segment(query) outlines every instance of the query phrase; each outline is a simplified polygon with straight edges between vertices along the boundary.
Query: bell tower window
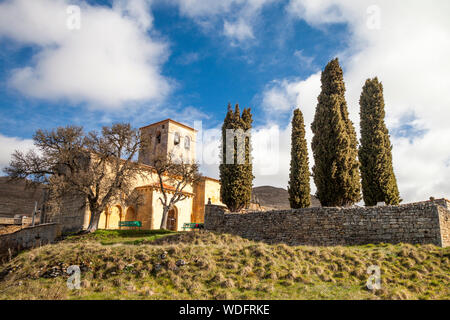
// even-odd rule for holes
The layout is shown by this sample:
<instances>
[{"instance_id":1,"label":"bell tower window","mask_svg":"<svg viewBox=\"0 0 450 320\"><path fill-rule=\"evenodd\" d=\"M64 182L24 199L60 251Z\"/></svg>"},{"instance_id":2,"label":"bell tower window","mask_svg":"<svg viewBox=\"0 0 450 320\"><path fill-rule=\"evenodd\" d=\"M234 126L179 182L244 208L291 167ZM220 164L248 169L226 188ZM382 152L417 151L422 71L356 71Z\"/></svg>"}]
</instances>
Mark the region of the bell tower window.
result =
<instances>
[{"instance_id":1,"label":"bell tower window","mask_svg":"<svg viewBox=\"0 0 450 320\"><path fill-rule=\"evenodd\" d=\"M176 146L180 144L180 135L177 131L174 136L174 145Z\"/></svg>"},{"instance_id":2,"label":"bell tower window","mask_svg":"<svg viewBox=\"0 0 450 320\"><path fill-rule=\"evenodd\" d=\"M185 137L184 146L186 150L190 150L191 141L189 136L187 136Z\"/></svg>"},{"instance_id":3,"label":"bell tower window","mask_svg":"<svg viewBox=\"0 0 450 320\"><path fill-rule=\"evenodd\" d=\"M161 143L161 132L157 132L156 139L156 143L159 144Z\"/></svg>"}]
</instances>

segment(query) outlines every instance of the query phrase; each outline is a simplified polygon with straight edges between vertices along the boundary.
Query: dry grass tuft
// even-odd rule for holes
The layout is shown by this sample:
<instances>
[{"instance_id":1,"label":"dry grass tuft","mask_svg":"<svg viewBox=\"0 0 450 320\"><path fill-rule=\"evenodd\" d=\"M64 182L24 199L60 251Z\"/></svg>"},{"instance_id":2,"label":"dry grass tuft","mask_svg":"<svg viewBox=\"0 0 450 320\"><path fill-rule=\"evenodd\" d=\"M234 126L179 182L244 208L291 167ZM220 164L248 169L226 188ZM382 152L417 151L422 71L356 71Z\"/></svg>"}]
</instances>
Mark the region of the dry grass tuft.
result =
<instances>
[{"instance_id":1,"label":"dry grass tuft","mask_svg":"<svg viewBox=\"0 0 450 320\"><path fill-rule=\"evenodd\" d=\"M121 242L104 231L101 240L91 235L84 238L70 239L51 245L24 252L0 267L0 299L230 299L450 299L450 248L442 249L431 245L421 246L403 244L395 245L376 245L345 247L311 247L303 246L293 247L282 244L271 245L252 241L235 236L201 232L179 233L137 243ZM66 285L68 276L65 271L69 265L79 265L82 269L82 290L69 290ZM365 285L368 278L367 269L371 265L378 265L381 269L382 289L374 292L367 290ZM113 245L104 244L105 239Z\"/></svg>"}]
</instances>

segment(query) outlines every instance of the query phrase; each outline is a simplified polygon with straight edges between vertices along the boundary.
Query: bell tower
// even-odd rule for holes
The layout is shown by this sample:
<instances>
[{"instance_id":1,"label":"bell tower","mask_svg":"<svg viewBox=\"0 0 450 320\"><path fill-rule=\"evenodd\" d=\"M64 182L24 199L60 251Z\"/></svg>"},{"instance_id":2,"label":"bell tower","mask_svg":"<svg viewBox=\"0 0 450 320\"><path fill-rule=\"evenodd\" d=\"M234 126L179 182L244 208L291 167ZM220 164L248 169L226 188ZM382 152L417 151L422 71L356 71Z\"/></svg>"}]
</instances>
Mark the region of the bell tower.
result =
<instances>
[{"instance_id":1,"label":"bell tower","mask_svg":"<svg viewBox=\"0 0 450 320\"><path fill-rule=\"evenodd\" d=\"M153 165L155 159L159 156L166 156L173 153L174 159L182 159L186 162L196 162L196 140L197 130L183 124L170 119L168 119L140 128L140 133L142 137L145 137L149 140L147 146L139 151L139 162L148 165Z\"/></svg>"}]
</instances>

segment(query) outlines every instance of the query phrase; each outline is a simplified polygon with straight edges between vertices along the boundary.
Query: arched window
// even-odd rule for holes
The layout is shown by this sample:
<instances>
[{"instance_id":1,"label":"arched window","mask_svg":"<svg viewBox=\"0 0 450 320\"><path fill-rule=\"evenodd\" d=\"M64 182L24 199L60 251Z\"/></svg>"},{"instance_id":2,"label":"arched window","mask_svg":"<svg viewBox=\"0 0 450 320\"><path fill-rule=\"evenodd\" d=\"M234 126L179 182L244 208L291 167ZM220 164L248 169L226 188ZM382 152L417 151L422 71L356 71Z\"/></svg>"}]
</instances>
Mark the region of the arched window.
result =
<instances>
[{"instance_id":1,"label":"arched window","mask_svg":"<svg viewBox=\"0 0 450 320\"><path fill-rule=\"evenodd\" d=\"M180 144L180 134L177 132L175 132L174 137L174 145L176 146Z\"/></svg>"},{"instance_id":2,"label":"arched window","mask_svg":"<svg viewBox=\"0 0 450 320\"><path fill-rule=\"evenodd\" d=\"M184 143L185 149L190 150L190 147L191 141L189 136L186 136L185 139Z\"/></svg>"}]
</instances>

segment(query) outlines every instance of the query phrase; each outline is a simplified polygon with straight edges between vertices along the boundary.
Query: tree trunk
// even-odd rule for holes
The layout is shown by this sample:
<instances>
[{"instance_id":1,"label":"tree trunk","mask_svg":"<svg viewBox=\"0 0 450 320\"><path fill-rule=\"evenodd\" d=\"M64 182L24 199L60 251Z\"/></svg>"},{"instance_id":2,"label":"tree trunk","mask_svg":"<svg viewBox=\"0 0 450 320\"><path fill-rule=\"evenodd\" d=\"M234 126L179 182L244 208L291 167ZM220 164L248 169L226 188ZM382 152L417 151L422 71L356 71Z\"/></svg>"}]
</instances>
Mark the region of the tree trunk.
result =
<instances>
[{"instance_id":1,"label":"tree trunk","mask_svg":"<svg viewBox=\"0 0 450 320\"><path fill-rule=\"evenodd\" d=\"M165 206L163 208L163 213L160 229L164 230L167 229L167 224L169 208Z\"/></svg>"},{"instance_id":2,"label":"tree trunk","mask_svg":"<svg viewBox=\"0 0 450 320\"><path fill-rule=\"evenodd\" d=\"M86 233L91 233L95 232L98 228L98 226L101 214L101 210L100 212L95 212L91 211L91 216L89 226L87 230L86 229Z\"/></svg>"}]
</instances>

